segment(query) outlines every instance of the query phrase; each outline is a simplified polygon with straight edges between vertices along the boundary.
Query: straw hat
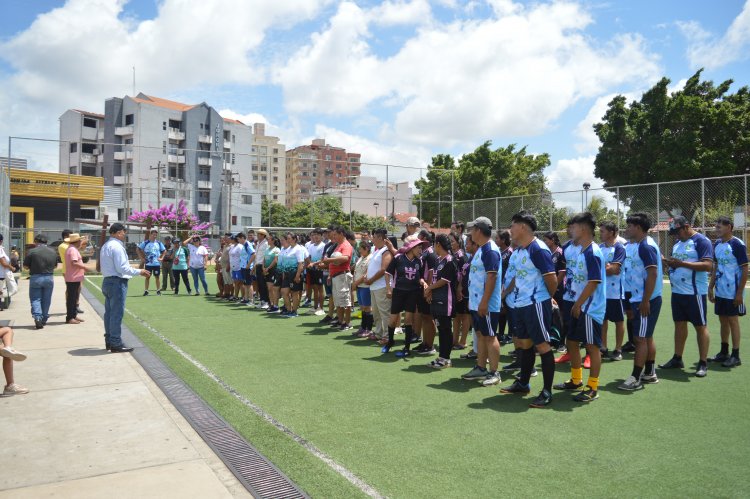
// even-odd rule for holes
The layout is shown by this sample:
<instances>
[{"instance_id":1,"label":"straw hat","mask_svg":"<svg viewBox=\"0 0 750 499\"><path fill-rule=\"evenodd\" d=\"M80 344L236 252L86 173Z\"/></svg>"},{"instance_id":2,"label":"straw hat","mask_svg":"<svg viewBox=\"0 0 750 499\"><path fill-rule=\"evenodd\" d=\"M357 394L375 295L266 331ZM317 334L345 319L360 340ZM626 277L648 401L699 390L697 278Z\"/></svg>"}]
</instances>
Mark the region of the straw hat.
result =
<instances>
[{"instance_id":1,"label":"straw hat","mask_svg":"<svg viewBox=\"0 0 750 499\"><path fill-rule=\"evenodd\" d=\"M69 244L81 241L81 237L79 233L74 233L69 235L69 237L65 238L64 241L65 243L69 243Z\"/></svg>"}]
</instances>

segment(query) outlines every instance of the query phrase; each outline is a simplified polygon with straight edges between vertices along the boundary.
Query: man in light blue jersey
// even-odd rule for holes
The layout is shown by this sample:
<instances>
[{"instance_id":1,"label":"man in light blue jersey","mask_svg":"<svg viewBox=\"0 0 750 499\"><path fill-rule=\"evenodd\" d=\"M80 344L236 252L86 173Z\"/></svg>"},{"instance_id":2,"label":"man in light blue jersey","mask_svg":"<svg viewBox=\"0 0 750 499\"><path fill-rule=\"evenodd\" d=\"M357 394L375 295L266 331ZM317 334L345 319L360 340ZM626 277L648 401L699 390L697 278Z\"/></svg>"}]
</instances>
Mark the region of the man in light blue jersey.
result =
<instances>
[{"instance_id":1,"label":"man in light blue jersey","mask_svg":"<svg viewBox=\"0 0 750 499\"><path fill-rule=\"evenodd\" d=\"M653 339L654 330L659 317L662 301L662 265L660 252L657 243L647 234L652 225L647 213L633 213L626 219L628 235L638 250L632 253L631 267L626 278L630 278L631 288L631 305L634 315L634 333L635 347L634 366L631 376L617 387L628 392L643 389L643 383L658 383L655 367L656 348Z\"/></svg>"},{"instance_id":2,"label":"man in light blue jersey","mask_svg":"<svg viewBox=\"0 0 750 499\"><path fill-rule=\"evenodd\" d=\"M549 248L534 234L537 228L537 222L534 215L525 210L513 215L511 227L511 237L517 245L515 263L514 290L508 297L513 303L514 310L513 315L517 327L516 333L519 340L521 369L519 377L511 386L501 389L501 393L520 394L528 394L530 390L529 380L535 363L535 349L540 353L544 385L542 390L529 406L533 408L543 408L551 404L555 365L554 357L551 349L549 331L552 319L552 307L551 298L557 287L557 277Z\"/></svg>"},{"instance_id":3,"label":"man in light blue jersey","mask_svg":"<svg viewBox=\"0 0 750 499\"><path fill-rule=\"evenodd\" d=\"M572 237L573 223L572 218L568 220L567 231L568 241L562 245L562 249L563 259L565 263L564 268L558 270L558 289L562 286L562 299L558 304L560 310L562 321L561 341L564 346L565 340L570 328L571 316L571 311L576 299L571 287L575 274L575 269L569 268L568 262L574 262L581 248L575 244ZM558 363L570 362L570 356L565 345L561 356L554 361ZM563 278L562 282L559 280Z\"/></svg>"},{"instance_id":4,"label":"man in light blue jersey","mask_svg":"<svg viewBox=\"0 0 750 499\"><path fill-rule=\"evenodd\" d=\"M635 352L634 336L635 312L631 306L632 290L632 281L631 283L633 254L637 252L638 246L633 239L628 238L624 244L625 250L625 260L622 267L622 281L624 293L623 305L626 317L626 329L628 340L623 346L622 352L630 353Z\"/></svg>"},{"instance_id":5,"label":"man in light blue jersey","mask_svg":"<svg viewBox=\"0 0 750 499\"><path fill-rule=\"evenodd\" d=\"M715 306L715 313L719 316L721 328L721 352L710 360L717 362L721 362L724 367L735 367L741 365L739 353L740 341L740 330L739 317L746 315L746 306L744 300L744 292L748 277L748 260L746 247L744 242L738 238L733 236L734 224L730 218L722 216L718 218L716 225L716 232L719 237L714 247L714 267L709 284L708 297ZM732 338L733 347L731 355L727 352L730 333Z\"/></svg>"},{"instance_id":6,"label":"man in light blue jersey","mask_svg":"<svg viewBox=\"0 0 750 499\"><path fill-rule=\"evenodd\" d=\"M618 239L618 228L615 223L607 221L600 224L600 238L602 242L600 249L605 259L606 265L607 286L606 287L607 305L604 322L602 324L602 341L603 347L601 353L603 359L608 358L615 361L622 361L622 352L625 324L625 315L623 302L625 297L622 274L622 267L626 257L625 247ZM607 348L607 334L609 322L613 322L615 326L615 348L610 354Z\"/></svg>"},{"instance_id":7,"label":"man in light blue jersey","mask_svg":"<svg viewBox=\"0 0 750 499\"><path fill-rule=\"evenodd\" d=\"M677 216L670 221L669 234L678 237L672 249L672 257L663 257L663 262L668 268L671 287L671 304L673 320L675 324L675 348L673 357L666 363L659 365L659 369L684 368L682 357L688 334L688 322L692 323L696 331L699 353L699 363L695 375L699 377L705 377L707 373L707 359L710 337L707 327L707 308L708 274L713 266L713 249L711 241L705 236L693 230L685 217Z\"/></svg>"},{"instance_id":8,"label":"man in light blue jersey","mask_svg":"<svg viewBox=\"0 0 750 499\"><path fill-rule=\"evenodd\" d=\"M590 402L598 398L599 377L601 365L601 326L604 320L607 306L606 291L606 263L599 247L593 240L596 226L596 222L590 211L573 216L572 234L574 243L580 249L575 259L566 263L566 269L574 269L574 274L570 276L571 280L570 288L576 298L571 310L570 330L568 332L567 345L571 366L571 378L553 387L558 390L581 390L573 399L579 402ZM579 347L583 341L586 346L586 350L590 358L590 369L589 378L584 389L582 379L582 361Z\"/></svg>"}]
</instances>

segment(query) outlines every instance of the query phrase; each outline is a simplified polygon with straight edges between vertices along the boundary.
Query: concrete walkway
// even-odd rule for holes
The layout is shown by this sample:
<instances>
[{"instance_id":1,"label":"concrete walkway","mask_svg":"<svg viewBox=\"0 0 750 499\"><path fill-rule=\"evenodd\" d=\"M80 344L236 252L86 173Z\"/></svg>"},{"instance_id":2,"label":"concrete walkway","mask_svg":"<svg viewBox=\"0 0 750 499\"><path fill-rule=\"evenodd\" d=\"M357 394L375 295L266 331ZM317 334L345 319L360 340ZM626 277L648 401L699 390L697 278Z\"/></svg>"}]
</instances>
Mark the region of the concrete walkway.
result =
<instances>
[{"instance_id":1,"label":"concrete walkway","mask_svg":"<svg viewBox=\"0 0 750 499\"><path fill-rule=\"evenodd\" d=\"M14 346L28 355L28 360L14 365L16 382L30 389L30 394L0 398L2 429L0 433L0 498L64 497L87 498L109 497L208 498L251 497L246 490L173 406L130 354L109 354L103 348L103 323L84 298L81 303L85 322L79 325L64 324L64 281L56 276L50 322L43 330L36 330L31 319L28 295L28 280L20 280L20 292L14 296L10 309L0 312L0 325L11 321L16 334Z\"/></svg>"}]
</instances>

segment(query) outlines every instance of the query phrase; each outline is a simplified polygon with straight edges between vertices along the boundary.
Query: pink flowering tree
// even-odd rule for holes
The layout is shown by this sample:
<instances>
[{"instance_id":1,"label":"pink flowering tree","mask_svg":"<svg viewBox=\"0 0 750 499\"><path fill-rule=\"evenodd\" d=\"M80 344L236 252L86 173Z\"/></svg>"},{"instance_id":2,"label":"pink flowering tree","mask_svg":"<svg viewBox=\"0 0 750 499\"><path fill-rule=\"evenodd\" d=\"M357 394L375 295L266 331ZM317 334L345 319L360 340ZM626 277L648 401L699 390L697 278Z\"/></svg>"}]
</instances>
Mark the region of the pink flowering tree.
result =
<instances>
[{"instance_id":1,"label":"pink flowering tree","mask_svg":"<svg viewBox=\"0 0 750 499\"><path fill-rule=\"evenodd\" d=\"M147 210L132 213L128 219L129 221L138 222L151 225L151 227L168 229L173 232L175 236L183 240L191 233L201 233L206 231L212 224L212 222L200 222L196 216L189 212L183 199L176 204L170 204L155 208L149 205Z\"/></svg>"}]
</instances>

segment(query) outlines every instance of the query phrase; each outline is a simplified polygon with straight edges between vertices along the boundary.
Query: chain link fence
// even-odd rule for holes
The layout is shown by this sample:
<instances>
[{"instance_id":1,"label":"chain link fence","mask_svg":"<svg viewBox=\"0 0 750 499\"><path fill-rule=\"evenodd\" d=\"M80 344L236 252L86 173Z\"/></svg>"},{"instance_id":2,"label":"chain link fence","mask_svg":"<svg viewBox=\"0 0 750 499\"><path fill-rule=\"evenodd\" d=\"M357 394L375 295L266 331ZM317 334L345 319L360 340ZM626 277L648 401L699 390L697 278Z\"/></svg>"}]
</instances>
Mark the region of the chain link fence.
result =
<instances>
[{"instance_id":1,"label":"chain link fence","mask_svg":"<svg viewBox=\"0 0 750 499\"><path fill-rule=\"evenodd\" d=\"M5 171L0 167L0 234L2 234L5 241L10 241L10 186L9 179ZM6 245L6 250L10 247Z\"/></svg>"}]
</instances>

